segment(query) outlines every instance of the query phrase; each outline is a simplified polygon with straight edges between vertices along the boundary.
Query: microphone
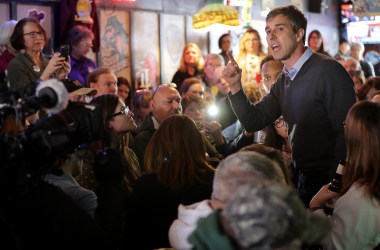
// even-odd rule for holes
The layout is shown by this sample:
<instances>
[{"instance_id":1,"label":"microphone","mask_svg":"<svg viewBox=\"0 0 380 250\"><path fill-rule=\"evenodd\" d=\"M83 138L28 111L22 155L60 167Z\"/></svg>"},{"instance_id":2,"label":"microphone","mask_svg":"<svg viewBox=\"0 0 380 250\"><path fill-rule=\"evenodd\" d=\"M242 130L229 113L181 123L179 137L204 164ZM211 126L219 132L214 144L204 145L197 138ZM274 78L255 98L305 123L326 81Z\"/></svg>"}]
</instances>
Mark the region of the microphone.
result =
<instances>
[{"instance_id":1,"label":"microphone","mask_svg":"<svg viewBox=\"0 0 380 250\"><path fill-rule=\"evenodd\" d=\"M69 94L66 89L63 83L56 79L48 79L39 83L37 87L35 92L35 96L32 101L37 104L41 107L45 108L48 114L57 114L63 110L67 107L69 98Z\"/></svg>"}]
</instances>

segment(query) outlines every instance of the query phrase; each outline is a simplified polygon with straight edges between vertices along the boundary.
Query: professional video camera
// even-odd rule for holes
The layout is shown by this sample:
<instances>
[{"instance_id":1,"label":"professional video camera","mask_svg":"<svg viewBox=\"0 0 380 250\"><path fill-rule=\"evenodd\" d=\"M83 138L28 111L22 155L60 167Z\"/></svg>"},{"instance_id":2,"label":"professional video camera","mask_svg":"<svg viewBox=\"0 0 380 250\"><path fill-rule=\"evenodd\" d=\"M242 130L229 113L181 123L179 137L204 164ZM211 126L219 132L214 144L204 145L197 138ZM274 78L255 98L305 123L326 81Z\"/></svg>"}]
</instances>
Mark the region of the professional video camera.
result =
<instances>
[{"instance_id":1,"label":"professional video camera","mask_svg":"<svg viewBox=\"0 0 380 250\"><path fill-rule=\"evenodd\" d=\"M0 189L6 185L15 185L24 187L34 180L38 180L54 168L59 159L69 153L74 151L79 146L104 137L105 131L101 109L94 105L85 103L68 102L68 94L62 82L54 79L40 82L37 87L33 87L35 93L31 94L29 90L22 98L14 98L15 94L1 100L8 100L0 106L0 129L3 129L3 122L9 114L13 114L19 121L24 121L26 116L32 114L39 109L44 109L49 114L44 117L34 122L25 130L20 132L15 135L4 134L0 134Z\"/></svg>"}]
</instances>

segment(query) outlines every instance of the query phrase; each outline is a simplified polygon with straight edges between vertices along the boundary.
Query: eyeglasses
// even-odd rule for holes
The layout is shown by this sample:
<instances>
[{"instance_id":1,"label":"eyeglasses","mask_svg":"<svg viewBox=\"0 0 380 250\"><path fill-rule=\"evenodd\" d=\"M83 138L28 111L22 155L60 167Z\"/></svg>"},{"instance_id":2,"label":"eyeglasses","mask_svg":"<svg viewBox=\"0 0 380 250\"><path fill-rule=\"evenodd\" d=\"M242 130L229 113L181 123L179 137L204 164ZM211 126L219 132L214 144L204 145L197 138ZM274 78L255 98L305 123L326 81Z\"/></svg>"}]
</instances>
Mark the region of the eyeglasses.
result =
<instances>
[{"instance_id":1,"label":"eyeglasses","mask_svg":"<svg viewBox=\"0 0 380 250\"><path fill-rule=\"evenodd\" d=\"M162 83L158 85L153 93L152 100L160 86L165 86L175 88L177 88L177 85L174 83Z\"/></svg>"},{"instance_id":2,"label":"eyeglasses","mask_svg":"<svg viewBox=\"0 0 380 250\"><path fill-rule=\"evenodd\" d=\"M41 31L36 31L38 32L34 31L32 32L26 33L23 35L27 36L25 35L32 37L30 38L35 39L37 36L38 35L43 37L44 33Z\"/></svg>"},{"instance_id":3,"label":"eyeglasses","mask_svg":"<svg viewBox=\"0 0 380 250\"><path fill-rule=\"evenodd\" d=\"M128 106L124 106L123 108L122 106L122 110L110 116L109 119L110 119L117 116L122 115L128 115L129 111L129 107Z\"/></svg>"},{"instance_id":4,"label":"eyeglasses","mask_svg":"<svg viewBox=\"0 0 380 250\"><path fill-rule=\"evenodd\" d=\"M211 67L217 67L222 66L220 64L216 64L208 63L207 65Z\"/></svg>"},{"instance_id":5,"label":"eyeglasses","mask_svg":"<svg viewBox=\"0 0 380 250\"><path fill-rule=\"evenodd\" d=\"M282 117L278 119L274 122L273 123L276 128L280 128L284 126L285 126L285 122L283 118Z\"/></svg>"}]
</instances>

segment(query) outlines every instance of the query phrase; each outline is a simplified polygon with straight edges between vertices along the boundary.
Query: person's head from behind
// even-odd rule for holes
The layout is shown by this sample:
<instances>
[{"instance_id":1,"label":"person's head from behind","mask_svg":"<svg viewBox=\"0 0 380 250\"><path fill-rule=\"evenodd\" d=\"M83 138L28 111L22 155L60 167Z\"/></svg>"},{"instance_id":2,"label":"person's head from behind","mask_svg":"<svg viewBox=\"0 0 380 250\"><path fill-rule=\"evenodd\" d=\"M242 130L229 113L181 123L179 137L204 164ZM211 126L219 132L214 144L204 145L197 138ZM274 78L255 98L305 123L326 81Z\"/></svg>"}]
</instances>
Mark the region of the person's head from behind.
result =
<instances>
[{"instance_id":1,"label":"person's head from behind","mask_svg":"<svg viewBox=\"0 0 380 250\"><path fill-rule=\"evenodd\" d=\"M190 94L192 95L188 95L183 98L182 98L181 102L183 110L183 114L188 116L196 122L197 122L201 123L205 121L206 117L205 103L204 102L202 98L198 95Z\"/></svg>"},{"instance_id":2,"label":"person's head from behind","mask_svg":"<svg viewBox=\"0 0 380 250\"><path fill-rule=\"evenodd\" d=\"M240 53L249 54L253 54L259 56L263 54L264 54L264 47L261 41L261 39L260 35L258 31L252 28L249 28L243 35L240 41Z\"/></svg>"},{"instance_id":3,"label":"person's head from behind","mask_svg":"<svg viewBox=\"0 0 380 250\"><path fill-rule=\"evenodd\" d=\"M224 66L224 60L222 56L218 54L208 54L205 58L204 72L207 80L211 82L208 82L209 85L213 85L215 81L214 77L214 73L217 67L222 66Z\"/></svg>"},{"instance_id":4,"label":"person's head from behind","mask_svg":"<svg viewBox=\"0 0 380 250\"><path fill-rule=\"evenodd\" d=\"M243 87L244 91L246 95L250 101L250 102L255 103L259 102L263 97L263 95L258 86L254 84L245 84Z\"/></svg>"},{"instance_id":5,"label":"person's head from behind","mask_svg":"<svg viewBox=\"0 0 380 250\"><path fill-rule=\"evenodd\" d=\"M345 169L345 173L343 177L343 185L342 192L345 193L355 183L364 187L369 198L376 198L380 203L380 128L380 104L367 101L361 101L354 104L348 112L345 122L345 136L347 151L347 155Z\"/></svg>"},{"instance_id":6,"label":"person's head from behind","mask_svg":"<svg viewBox=\"0 0 380 250\"><path fill-rule=\"evenodd\" d=\"M47 33L36 18L27 17L18 21L10 38L12 47L18 51L24 49L28 52L35 51L42 51L43 47L47 45Z\"/></svg>"},{"instance_id":7,"label":"person's head from behind","mask_svg":"<svg viewBox=\"0 0 380 250\"><path fill-rule=\"evenodd\" d=\"M220 220L222 229L228 237L237 244L237 249L303 249L303 247L321 243L324 238L330 232L331 226L328 220L321 216L309 213L305 208L295 189L273 182L252 182L245 186L235 193L220 214Z\"/></svg>"},{"instance_id":8,"label":"person's head from behind","mask_svg":"<svg viewBox=\"0 0 380 250\"><path fill-rule=\"evenodd\" d=\"M242 151L233 154L227 157L220 162L215 173L213 184L213 190L211 198L211 204L214 209L223 208L226 203L231 199L233 194L238 191L239 188L249 183L270 181L279 182L285 184L284 177L278 164L261 154L250 151Z\"/></svg>"},{"instance_id":9,"label":"person's head from behind","mask_svg":"<svg viewBox=\"0 0 380 250\"><path fill-rule=\"evenodd\" d=\"M148 89L140 89L142 90L138 90L134 93L132 105L132 110L135 115L140 117L143 120L152 110L150 103L152 99L153 95L152 91Z\"/></svg>"},{"instance_id":10,"label":"person's head from behind","mask_svg":"<svg viewBox=\"0 0 380 250\"><path fill-rule=\"evenodd\" d=\"M117 91L117 95L122 98L122 100L126 101L129 96L131 88L130 89L130 84L128 80L124 77L117 77L117 84L118 88Z\"/></svg>"},{"instance_id":11,"label":"person's head from behind","mask_svg":"<svg viewBox=\"0 0 380 250\"><path fill-rule=\"evenodd\" d=\"M115 74L112 69L104 67L99 67L90 73L87 80L87 84L90 88L94 88L98 91L96 96L99 96L105 94L117 94L117 78Z\"/></svg>"},{"instance_id":12,"label":"person's head from behind","mask_svg":"<svg viewBox=\"0 0 380 250\"><path fill-rule=\"evenodd\" d=\"M275 60L272 55L269 55L262 59L260 66L262 78L262 83L265 90L268 94L271 87L275 82L280 74L281 74L283 69L283 65L281 61L279 60Z\"/></svg>"},{"instance_id":13,"label":"person's head from behind","mask_svg":"<svg viewBox=\"0 0 380 250\"><path fill-rule=\"evenodd\" d=\"M75 57L73 58L78 58L85 57L93 46L94 35L93 34L91 30L86 27L82 25L76 25L70 29L68 33L68 42L72 49L71 54Z\"/></svg>"},{"instance_id":14,"label":"person's head from behind","mask_svg":"<svg viewBox=\"0 0 380 250\"><path fill-rule=\"evenodd\" d=\"M222 35L221 35L218 41L218 45L221 50L221 51L226 52L231 51L231 35L227 33Z\"/></svg>"},{"instance_id":15,"label":"person's head from behind","mask_svg":"<svg viewBox=\"0 0 380 250\"><path fill-rule=\"evenodd\" d=\"M206 151L202 136L193 120L187 116L179 114L171 116L164 121L157 130L149 142L145 153L144 166L149 170L157 173L159 181L164 185L174 190L183 188L190 184L195 180L199 180L200 175L207 171L214 171L207 163L206 158Z\"/></svg>"},{"instance_id":16,"label":"person's head from behind","mask_svg":"<svg viewBox=\"0 0 380 250\"><path fill-rule=\"evenodd\" d=\"M204 97L205 85L200 78L194 77L189 77L191 78L186 78L183 82L179 90L181 97L184 97L191 94L194 94L198 95L202 98Z\"/></svg>"},{"instance_id":17,"label":"person's head from behind","mask_svg":"<svg viewBox=\"0 0 380 250\"><path fill-rule=\"evenodd\" d=\"M351 44L351 55L354 59L358 60L362 60L363 58L363 54L365 50L364 44L360 42L355 42Z\"/></svg>"},{"instance_id":18,"label":"person's head from behind","mask_svg":"<svg viewBox=\"0 0 380 250\"><path fill-rule=\"evenodd\" d=\"M127 132L136 129L136 125L133 118L133 114L121 99L117 95L111 94L105 94L100 96L95 97L90 103L96 105L101 108L103 121L102 122L105 127L108 134L108 139L110 139L113 134L123 135Z\"/></svg>"},{"instance_id":19,"label":"person's head from behind","mask_svg":"<svg viewBox=\"0 0 380 250\"><path fill-rule=\"evenodd\" d=\"M198 70L202 70L204 65L204 59L200 49L195 43L189 43L184 46L182 53L182 58L181 58L179 70L183 72L187 72L187 68L189 67L193 67L197 69Z\"/></svg>"},{"instance_id":20,"label":"person's head from behind","mask_svg":"<svg viewBox=\"0 0 380 250\"><path fill-rule=\"evenodd\" d=\"M324 48L323 39L322 35L319 30L314 30L312 31L311 31L308 37L308 45L313 52L323 53L325 51Z\"/></svg>"},{"instance_id":21,"label":"person's head from behind","mask_svg":"<svg viewBox=\"0 0 380 250\"><path fill-rule=\"evenodd\" d=\"M239 151L244 152L249 152L249 151L258 153L263 155L276 162L280 168L281 169L281 173L283 177L284 183L287 185L292 186L291 175L289 168L286 163L283 156L282 157L281 151L263 144L251 144L251 145L244 147Z\"/></svg>"},{"instance_id":22,"label":"person's head from behind","mask_svg":"<svg viewBox=\"0 0 380 250\"><path fill-rule=\"evenodd\" d=\"M265 30L267 35L266 38L270 52L276 60L280 60L285 61L291 58L296 48L302 47L303 49L305 42L305 36L307 25L307 20L302 12L293 5L288 6L280 7L272 9L268 14L266 18L266 25Z\"/></svg>"},{"instance_id":23,"label":"person's head from behind","mask_svg":"<svg viewBox=\"0 0 380 250\"><path fill-rule=\"evenodd\" d=\"M152 111L153 116L160 124L166 119L172 115L182 113L181 98L180 94L176 88L176 85L172 83L168 84L162 84L157 87L154 93L150 104Z\"/></svg>"},{"instance_id":24,"label":"person's head from behind","mask_svg":"<svg viewBox=\"0 0 380 250\"><path fill-rule=\"evenodd\" d=\"M17 23L17 21L15 20L10 20L3 22L0 26L0 44L1 46L5 46L10 53L12 54L16 54L17 51L12 47L10 39L15 27Z\"/></svg>"}]
</instances>

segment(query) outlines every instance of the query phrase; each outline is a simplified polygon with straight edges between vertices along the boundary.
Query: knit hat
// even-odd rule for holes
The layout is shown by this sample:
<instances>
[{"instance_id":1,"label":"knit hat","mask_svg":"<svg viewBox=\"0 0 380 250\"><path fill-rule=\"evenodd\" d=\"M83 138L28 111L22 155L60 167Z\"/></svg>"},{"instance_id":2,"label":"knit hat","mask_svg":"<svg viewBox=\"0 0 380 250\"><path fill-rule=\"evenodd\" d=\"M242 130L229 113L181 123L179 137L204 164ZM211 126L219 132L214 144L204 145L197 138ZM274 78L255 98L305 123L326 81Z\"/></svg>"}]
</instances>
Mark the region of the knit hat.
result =
<instances>
[{"instance_id":1,"label":"knit hat","mask_svg":"<svg viewBox=\"0 0 380 250\"><path fill-rule=\"evenodd\" d=\"M79 82L80 81L69 79L64 79L62 80L61 80L69 93L73 95L78 95L82 96L84 95L91 96L95 96L97 92L97 90L93 88L87 88L82 86Z\"/></svg>"},{"instance_id":2,"label":"knit hat","mask_svg":"<svg viewBox=\"0 0 380 250\"><path fill-rule=\"evenodd\" d=\"M319 215L309 213L298 196L295 190L283 185L275 183L268 184L258 184L252 183L240 189L234 196L222 211L221 218L225 232L233 238L238 245L245 249L258 249L263 250L276 248L301 249L302 244L311 245L320 243L325 236L329 233L331 227L327 219Z\"/></svg>"}]
</instances>

